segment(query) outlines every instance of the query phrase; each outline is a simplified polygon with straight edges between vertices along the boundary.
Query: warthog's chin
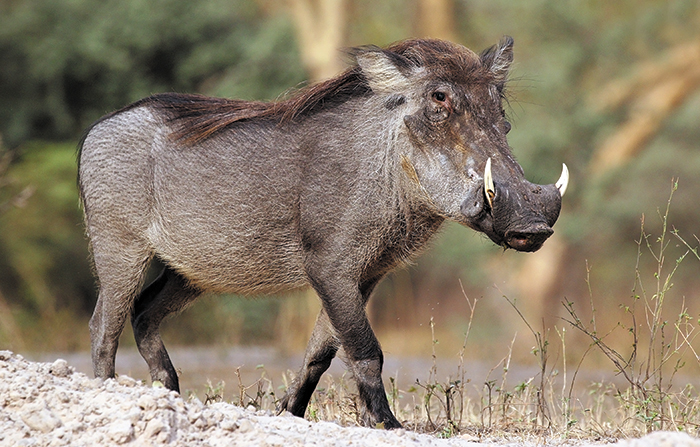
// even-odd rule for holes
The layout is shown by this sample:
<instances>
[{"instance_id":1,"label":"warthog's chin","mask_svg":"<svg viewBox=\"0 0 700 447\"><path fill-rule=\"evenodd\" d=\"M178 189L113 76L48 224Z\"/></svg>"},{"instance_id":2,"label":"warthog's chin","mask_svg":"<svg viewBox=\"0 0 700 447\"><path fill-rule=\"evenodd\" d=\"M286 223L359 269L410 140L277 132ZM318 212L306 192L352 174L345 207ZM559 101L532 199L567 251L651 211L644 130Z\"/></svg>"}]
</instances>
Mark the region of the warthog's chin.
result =
<instances>
[{"instance_id":1,"label":"warthog's chin","mask_svg":"<svg viewBox=\"0 0 700 447\"><path fill-rule=\"evenodd\" d=\"M494 229L493 221L490 215L485 215L479 220L466 219L465 224L469 227L484 234L494 243L506 249L512 249L523 252L533 252L539 250L547 239L553 234L552 228L545 223L540 223L524 228L516 228L506 231L505 234L499 232Z\"/></svg>"},{"instance_id":2,"label":"warthog's chin","mask_svg":"<svg viewBox=\"0 0 700 447\"><path fill-rule=\"evenodd\" d=\"M550 228L549 232L529 233L513 232L504 237L488 232L483 232L488 236L491 241L505 249L511 249L522 252L534 252L540 249L544 243L551 235L553 232Z\"/></svg>"}]
</instances>

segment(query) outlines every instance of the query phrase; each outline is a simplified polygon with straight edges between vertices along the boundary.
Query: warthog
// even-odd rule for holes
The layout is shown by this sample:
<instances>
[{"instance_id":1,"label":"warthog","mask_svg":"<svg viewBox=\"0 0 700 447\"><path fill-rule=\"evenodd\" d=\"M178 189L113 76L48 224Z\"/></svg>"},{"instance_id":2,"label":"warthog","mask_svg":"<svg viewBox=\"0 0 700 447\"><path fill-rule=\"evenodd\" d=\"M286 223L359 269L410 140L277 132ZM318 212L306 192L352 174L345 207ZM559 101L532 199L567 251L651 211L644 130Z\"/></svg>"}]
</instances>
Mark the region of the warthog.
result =
<instances>
[{"instance_id":1,"label":"warthog","mask_svg":"<svg viewBox=\"0 0 700 447\"><path fill-rule=\"evenodd\" d=\"M390 410L381 378L383 355L364 310L371 293L382 277L414 256L448 218L484 233L498 245L521 251L536 251L551 234L568 180L566 166L557 184L537 185L526 181L522 169L512 156L505 136L510 129L502 103L513 49L511 37L478 55L462 46L440 40L405 40L384 49L372 46L352 50L356 63L335 78L307 87L286 99L271 103L242 101L181 94L159 94L134 103L97 121L87 132L80 145L79 184L100 292L90 324L93 366L96 377L114 377L117 342L129 315L139 351L149 365L151 377L178 391L178 378L158 331L164 317L183 308L203 293L271 294L312 285L323 305L306 351L303 366L278 407L302 418L318 381L342 346L357 384L365 425L393 428L401 426ZM141 291L147 266L155 256L166 266L159 277Z\"/></svg>"}]
</instances>

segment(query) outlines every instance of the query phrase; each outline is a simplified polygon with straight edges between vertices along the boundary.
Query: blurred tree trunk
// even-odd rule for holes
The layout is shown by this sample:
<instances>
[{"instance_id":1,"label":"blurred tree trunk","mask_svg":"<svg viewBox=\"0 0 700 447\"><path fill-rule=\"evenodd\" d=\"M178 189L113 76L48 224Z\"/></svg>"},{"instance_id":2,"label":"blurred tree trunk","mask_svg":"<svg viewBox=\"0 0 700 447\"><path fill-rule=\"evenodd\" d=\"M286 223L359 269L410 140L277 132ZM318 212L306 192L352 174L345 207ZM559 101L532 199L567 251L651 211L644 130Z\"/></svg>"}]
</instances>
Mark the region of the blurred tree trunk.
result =
<instances>
[{"instance_id":1,"label":"blurred tree trunk","mask_svg":"<svg viewBox=\"0 0 700 447\"><path fill-rule=\"evenodd\" d=\"M340 72L344 68L339 56L338 49L342 47L345 39L347 24L347 0L287 0L295 22L303 62L312 81L317 81L329 78Z\"/></svg>"},{"instance_id":2,"label":"blurred tree trunk","mask_svg":"<svg viewBox=\"0 0 700 447\"><path fill-rule=\"evenodd\" d=\"M25 347L24 341L11 309L0 288L0 329L11 342L9 346L12 349L22 351ZM11 154L4 149L1 134L0 137L0 191L8 184L5 175L10 164L11 158ZM22 205L22 201L18 202L22 197L13 197L3 202L0 197L0 215L12 205ZM28 197L26 193L30 189L26 189L19 195Z\"/></svg>"},{"instance_id":3,"label":"blurred tree trunk","mask_svg":"<svg viewBox=\"0 0 700 447\"><path fill-rule=\"evenodd\" d=\"M588 171L594 178L625 164L640 153L661 129L665 121L694 93L700 88L700 42L678 44L665 53L660 59L642 62L632 69L633 76L620 80L614 80L600 89L591 99L592 106L599 111L614 111L626 106L628 110L626 119L595 150L591 159ZM518 288L522 297L535 302L540 309L540 314L550 325L560 308L561 297L555 295L562 268L570 252L565 240L555 233L537 253L531 254L523 264L518 277Z\"/></svg>"},{"instance_id":4,"label":"blurred tree trunk","mask_svg":"<svg viewBox=\"0 0 700 447\"><path fill-rule=\"evenodd\" d=\"M602 89L600 94L594 97L594 106L602 111L618 109L630 103L627 118L612 135L607 137L594 153L590 168L591 174L598 175L622 165L638 154L658 132L667 118L671 116L700 86L700 42L692 42L679 45L669 50L661 60L640 64L631 79L613 81Z\"/></svg>"},{"instance_id":5,"label":"blurred tree trunk","mask_svg":"<svg viewBox=\"0 0 700 447\"><path fill-rule=\"evenodd\" d=\"M454 0L419 0L417 5L416 26L417 34L422 37L427 37L455 41L457 40L454 10Z\"/></svg>"}]
</instances>

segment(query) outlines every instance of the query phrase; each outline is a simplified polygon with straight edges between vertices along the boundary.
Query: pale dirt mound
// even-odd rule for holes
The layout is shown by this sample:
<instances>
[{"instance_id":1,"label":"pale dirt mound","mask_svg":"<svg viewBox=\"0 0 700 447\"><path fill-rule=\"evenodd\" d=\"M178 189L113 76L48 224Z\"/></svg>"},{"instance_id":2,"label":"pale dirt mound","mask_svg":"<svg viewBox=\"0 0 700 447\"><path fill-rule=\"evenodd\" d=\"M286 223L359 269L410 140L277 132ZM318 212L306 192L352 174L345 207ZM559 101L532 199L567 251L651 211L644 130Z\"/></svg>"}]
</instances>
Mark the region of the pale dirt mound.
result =
<instances>
[{"instance_id":1,"label":"pale dirt mound","mask_svg":"<svg viewBox=\"0 0 700 447\"><path fill-rule=\"evenodd\" d=\"M218 446L456 446L474 447L489 445L536 445L511 443L489 444L476 443L464 438L440 439L403 430L388 431L342 426L329 422L312 423L289 415L276 416L267 412L258 412L225 403L205 405L198 400L184 400L177 393L161 388L147 387L127 376L105 381L90 378L76 371L63 360L47 363L30 362L8 351L0 351L0 446L90 446L137 445ZM639 440L628 440L618 443L618 447L685 446L700 447L700 442L684 434L656 433Z\"/></svg>"}]
</instances>

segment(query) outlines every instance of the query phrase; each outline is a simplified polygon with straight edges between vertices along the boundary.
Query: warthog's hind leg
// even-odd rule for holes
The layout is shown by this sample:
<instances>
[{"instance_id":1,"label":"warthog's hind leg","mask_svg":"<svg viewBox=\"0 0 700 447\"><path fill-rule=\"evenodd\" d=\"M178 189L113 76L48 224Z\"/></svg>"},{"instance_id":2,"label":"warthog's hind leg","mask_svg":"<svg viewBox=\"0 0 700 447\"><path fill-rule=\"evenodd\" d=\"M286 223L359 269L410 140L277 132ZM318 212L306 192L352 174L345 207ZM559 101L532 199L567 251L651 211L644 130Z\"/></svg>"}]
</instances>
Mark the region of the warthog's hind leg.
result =
<instances>
[{"instance_id":1,"label":"warthog's hind leg","mask_svg":"<svg viewBox=\"0 0 700 447\"><path fill-rule=\"evenodd\" d=\"M303 366L288 389L286 394L280 401L278 407L279 412L286 410L299 417L303 418L310 399L322 375L329 367L340 345L325 311L321 310L319 314L305 353Z\"/></svg>"},{"instance_id":2,"label":"warthog's hind leg","mask_svg":"<svg viewBox=\"0 0 700 447\"><path fill-rule=\"evenodd\" d=\"M159 333L159 327L164 318L172 313L180 311L200 295L200 291L190 286L184 278L172 270L166 267L156 280L147 286L136 301L132 312L131 321L137 346L142 356L147 362L152 380L161 382L167 388L179 392L179 383L177 375Z\"/></svg>"},{"instance_id":3,"label":"warthog's hind leg","mask_svg":"<svg viewBox=\"0 0 700 447\"><path fill-rule=\"evenodd\" d=\"M115 374L115 359L120 336L132 305L142 283L150 257L148 250L136 243L128 245L115 243L116 250L100 250L102 246L93 244L95 266L100 284L99 296L92 316L89 325L91 337L91 349L93 369L96 378L113 378ZM112 246L107 243L103 243L108 247Z\"/></svg>"}]
</instances>

